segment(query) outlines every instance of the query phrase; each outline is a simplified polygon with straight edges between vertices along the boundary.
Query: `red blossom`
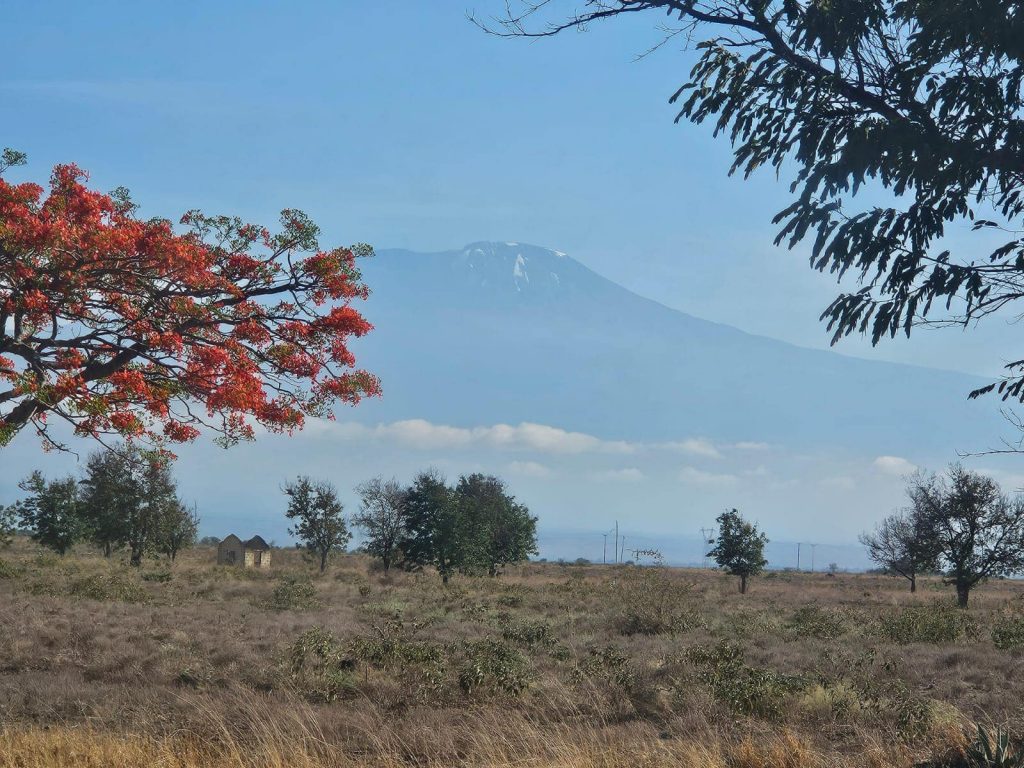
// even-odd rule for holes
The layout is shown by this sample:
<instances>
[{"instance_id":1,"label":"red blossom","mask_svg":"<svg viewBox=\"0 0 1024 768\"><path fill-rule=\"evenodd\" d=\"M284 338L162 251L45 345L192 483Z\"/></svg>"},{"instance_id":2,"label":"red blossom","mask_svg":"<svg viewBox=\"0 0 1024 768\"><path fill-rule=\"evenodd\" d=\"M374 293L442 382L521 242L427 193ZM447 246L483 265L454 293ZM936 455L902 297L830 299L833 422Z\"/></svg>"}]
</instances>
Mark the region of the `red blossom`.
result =
<instances>
[{"instance_id":1,"label":"red blossom","mask_svg":"<svg viewBox=\"0 0 1024 768\"><path fill-rule=\"evenodd\" d=\"M165 221L135 219L129 206L86 187L87 175L73 164L55 167L48 192L36 184L10 184L0 176L0 405L0 446L27 424L35 424L47 447L53 447L46 416L55 413L82 435L116 434L160 444L193 441L204 426L215 430L228 442L252 438L255 422L275 432L301 428L307 415L330 417L335 403L351 404L381 391L373 375L357 370L347 342L373 328L351 304L369 295L356 267L356 258L368 249L319 249L316 226L299 211L283 211L280 232L226 217L207 217L193 210L180 219L187 231L177 232Z\"/></svg>"}]
</instances>

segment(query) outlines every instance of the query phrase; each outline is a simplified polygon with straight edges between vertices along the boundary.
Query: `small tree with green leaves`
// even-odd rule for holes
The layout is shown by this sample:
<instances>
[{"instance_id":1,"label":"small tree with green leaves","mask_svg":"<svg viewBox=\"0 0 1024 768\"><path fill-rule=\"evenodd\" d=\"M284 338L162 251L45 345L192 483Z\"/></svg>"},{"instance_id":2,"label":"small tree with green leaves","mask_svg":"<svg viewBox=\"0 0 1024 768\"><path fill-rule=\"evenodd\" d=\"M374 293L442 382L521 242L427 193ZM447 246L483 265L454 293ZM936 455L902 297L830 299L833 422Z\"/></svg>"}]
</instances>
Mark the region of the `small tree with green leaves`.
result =
<instances>
[{"instance_id":1,"label":"small tree with green leaves","mask_svg":"<svg viewBox=\"0 0 1024 768\"><path fill-rule=\"evenodd\" d=\"M142 502L144 490L137 469L137 462L142 459L128 446L113 450L105 449L92 453L87 460L85 475L82 481L82 515L89 539L102 549L105 557L110 557L116 548L124 545L130 537L129 525L135 516L135 510Z\"/></svg>"},{"instance_id":2,"label":"small tree with green leaves","mask_svg":"<svg viewBox=\"0 0 1024 768\"><path fill-rule=\"evenodd\" d=\"M401 544L406 537L407 526L406 491L396 479L385 480L379 476L359 485L356 490L361 500L360 510L352 519L353 525L362 529L367 537L363 547L367 553L380 559L386 574L402 555Z\"/></svg>"},{"instance_id":3,"label":"small tree with green leaves","mask_svg":"<svg viewBox=\"0 0 1024 768\"><path fill-rule=\"evenodd\" d=\"M284 490L289 499L285 517L295 522L289 529L290 534L298 539L301 546L312 556L318 558L320 573L326 570L331 553L344 549L351 537L343 515L343 507L333 486L326 482L320 481L315 482L305 476L299 476L296 480L286 484Z\"/></svg>"},{"instance_id":4,"label":"small tree with green leaves","mask_svg":"<svg viewBox=\"0 0 1024 768\"><path fill-rule=\"evenodd\" d=\"M740 578L739 590L742 595L746 592L748 579L762 572L767 562L763 554L764 545L769 541L764 534L758 531L757 526L743 519L738 510L732 509L719 515L717 519L719 530L717 538L711 541L715 546L707 555L715 560L718 565L729 574Z\"/></svg>"},{"instance_id":5,"label":"small tree with green leaves","mask_svg":"<svg viewBox=\"0 0 1024 768\"><path fill-rule=\"evenodd\" d=\"M461 477L455 491L455 498L463 530L463 544L465 551L462 568L466 570L484 572L495 577L504 565L523 561L537 552L536 517L531 516L527 507L516 501L500 478L476 473Z\"/></svg>"},{"instance_id":6,"label":"small tree with green leaves","mask_svg":"<svg viewBox=\"0 0 1024 768\"><path fill-rule=\"evenodd\" d=\"M952 465L945 476L918 473L909 480L908 489L914 515L920 522L933 542L946 575L945 581L956 588L958 606L966 609L972 588L990 578L1012 575L1024 571L1024 498L1007 496L991 477L964 469L961 465Z\"/></svg>"},{"instance_id":7,"label":"small tree with green leaves","mask_svg":"<svg viewBox=\"0 0 1024 768\"><path fill-rule=\"evenodd\" d=\"M85 528L80 512L80 499L78 481L72 476L48 482L38 470L19 483L19 488L30 495L17 503L16 507L22 526L28 529L33 540L63 556L84 536Z\"/></svg>"},{"instance_id":8,"label":"small tree with green leaves","mask_svg":"<svg viewBox=\"0 0 1024 768\"><path fill-rule=\"evenodd\" d=\"M17 516L17 506L12 504L6 506L0 505L0 547L8 547L13 541L15 531Z\"/></svg>"},{"instance_id":9,"label":"small tree with green leaves","mask_svg":"<svg viewBox=\"0 0 1024 768\"><path fill-rule=\"evenodd\" d=\"M198 513L195 507L190 508L176 498L173 503L168 504L164 509L159 522L156 540L156 550L165 555L173 562L180 551L195 545L197 538L199 519Z\"/></svg>"},{"instance_id":10,"label":"small tree with green leaves","mask_svg":"<svg viewBox=\"0 0 1024 768\"><path fill-rule=\"evenodd\" d=\"M419 473L406 491L405 498L407 520L405 537L401 545L403 556L403 567L409 570L419 570L426 566L433 566L441 576L443 583L447 584L450 578L462 565L464 552L463 541L463 528L453 491L438 472L432 470Z\"/></svg>"}]
</instances>

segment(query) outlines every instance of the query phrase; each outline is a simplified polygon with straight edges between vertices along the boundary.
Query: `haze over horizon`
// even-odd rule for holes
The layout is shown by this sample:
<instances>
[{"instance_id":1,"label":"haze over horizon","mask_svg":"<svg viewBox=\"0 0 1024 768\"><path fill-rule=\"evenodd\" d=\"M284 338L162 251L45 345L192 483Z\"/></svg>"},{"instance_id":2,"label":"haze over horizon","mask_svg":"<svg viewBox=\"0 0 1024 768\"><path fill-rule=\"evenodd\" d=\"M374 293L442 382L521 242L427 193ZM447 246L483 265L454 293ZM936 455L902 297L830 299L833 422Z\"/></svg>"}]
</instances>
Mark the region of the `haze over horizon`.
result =
<instances>
[{"instance_id":1,"label":"haze over horizon","mask_svg":"<svg viewBox=\"0 0 1024 768\"><path fill-rule=\"evenodd\" d=\"M996 318L967 334L949 327L879 344L850 338L831 351L818 315L840 289L833 278L808 269L806 249L774 248L772 216L790 201L785 177L727 178L730 150L705 127L674 125L668 100L693 56L672 46L637 60L661 35L644 17L533 45L486 36L466 20L463 1L414 4L385 0L371 5L219 3L216 7L126 7L115 3L63 4L58 26L51 6L25 4L7 9L14 29L0 91L10 112L32 117L6 126L2 143L28 153L29 164L9 177L42 181L57 162L78 162L100 190L127 185L147 216L176 217L192 207L271 224L282 207L303 208L322 227L325 246L368 241L382 254L366 266L375 332L355 346L360 363L383 375L385 396L289 439L272 435L224 452L202 439L179 450L182 494L200 505L204 534L255 533L285 541L281 482L300 471L334 480L352 510L352 486L376 474L404 478L431 464L452 475L479 470L499 473L540 518L542 554L595 557L601 534L616 518L636 535L694 537L724 508L737 506L778 542L812 541L842 546L853 567L856 534L904 502L902 476L917 466L940 469L963 451L983 451L1012 430L1000 420L996 399L967 403L968 389L996 375L1016 346L1010 318ZM531 243L570 254L564 267L586 287L572 298L520 304L456 280L437 280L392 269L401 250L451 255L477 243ZM0 504L15 500L17 479L36 466L54 475L74 465L70 456L43 455L27 432L0 459ZM1016 457L966 458L1013 489L1024 485ZM514 255L497 249L502 275L514 286ZM444 292L443 312L423 322L433 297ZM829 391L839 372L849 373L848 387ZM476 0L477 12L496 11L488 0Z\"/></svg>"}]
</instances>

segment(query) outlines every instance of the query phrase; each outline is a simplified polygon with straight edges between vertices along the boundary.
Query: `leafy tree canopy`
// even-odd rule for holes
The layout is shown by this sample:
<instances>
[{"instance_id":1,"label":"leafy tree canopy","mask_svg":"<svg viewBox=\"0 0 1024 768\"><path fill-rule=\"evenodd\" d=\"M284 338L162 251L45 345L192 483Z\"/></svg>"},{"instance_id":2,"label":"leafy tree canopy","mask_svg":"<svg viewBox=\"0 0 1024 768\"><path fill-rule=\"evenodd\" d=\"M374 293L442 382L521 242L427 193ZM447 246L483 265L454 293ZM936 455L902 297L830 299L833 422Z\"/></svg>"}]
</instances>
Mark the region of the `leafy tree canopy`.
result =
<instances>
[{"instance_id":1,"label":"leafy tree canopy","mask_svg":"<svg viewBox=\"0 0 1024 768\"><path fill-rule=\"evenodd\" d=\"M225 445L254 436L254 422L276 432L301 428L305 417L329 415L334 402L352 403L380 391L376 377L357 369L348 342L372 329L351 304L367 295L354 261L371 251L366 246L320 250L317 226L298 210L283 211L278 233L231 217L210 217L193 210L182 217L183 234L163 219L141 220L124 190L107 195L86 188L86 174L73 164L55 167L48 191L33 183L10 183L0 176L0 446L29 424L48 447L60 447L51 429L53 421L68 422L79 436L115 435L164 445L194 440L204 426L214 431ZM24 161L24 156L7 149L0 160L0 173Z\"/></svg>"},{"instance_id":2,"label":"leafy tree canopy","mask_svg":"<svg viewBox=\"0 0 1024 768\"><path fill-rule=\"evenodd\" d=\"M745 593L748 579L760 573L768 562L762 553L768 537L758 531L755 525L743 519L738 510L733 509L720 514L717 518L719 529L718 537L710 543L716 544L708 554L725 572L740 577L740 592Z\"/></svg>"}]
</instances>

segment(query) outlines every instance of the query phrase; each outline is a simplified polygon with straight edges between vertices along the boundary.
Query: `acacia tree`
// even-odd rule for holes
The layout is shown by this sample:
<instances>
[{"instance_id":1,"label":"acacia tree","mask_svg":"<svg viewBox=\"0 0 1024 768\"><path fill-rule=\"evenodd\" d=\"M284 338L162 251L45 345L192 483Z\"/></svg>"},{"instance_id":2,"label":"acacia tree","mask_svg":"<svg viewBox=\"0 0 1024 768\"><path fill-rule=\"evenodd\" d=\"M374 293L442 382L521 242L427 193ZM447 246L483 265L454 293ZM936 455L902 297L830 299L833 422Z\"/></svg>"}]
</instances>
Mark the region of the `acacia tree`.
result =
<instances>
[{"instance_id":1,"label":"acacia tree","mask_svg":"<svg viewBox=\"0 0 1024 768\"><path fill-rule=\"evenodd\" d=\"M343 516L343 507L333 486L325 482L315 482L303 475L286 484L284 490L289 499L286 516L295 523L289 530L289 534L296 537L309 554L318 558L320 572L325 572L330 554L343 549L351 537Z\"/></svg>"},{"instance_id":2,"label":"acacia tree","mask_svg":"<svg viewBox=\"0 0 1024 768\"><path fill-rule=\"evenodd\" d=\"M895 0L849 0L828 3L772 0L529 0L505 5L505 13L488 30L506 36L548 36L626 15L649 14L658 19L669 40L680 36L696 45L696 63L670 101L678 106L677 121L709 122L733 144L734 161L730 171L748 175L764 165L794 176L791 188L795 200L774 219L782 225L775 241L792 247L807 240L813 269L856 279L861 288L840 294L823 313L835 342L847 335L867 332L874 343L923 323L971 323L1024 297L1024 82L1020 42L1024 37L1024 17L1012 3L984 0L967 4ZM973 392L972 396L997 388L1003 397L1024 402L1024 359L1009 362L1005 381ZM866 185L874 191L869 204L854 206L854 197ZM951 243L949 233L970 228L985 231Z\"/></svg>"},{"instance_id":3,"label":"acacia tree","mask_svg":"<svg viewBox=\"0 0 1024 768\"><path fill-rule=\"evenodd\" d=\"M861 534L860 540L867 550L870 559L888 572L900 575L910 581L910 590L913 594L917 588L917 576L936 567L939 555L936 541L919 515L905 512L894 514L884 519L873 532Z\"/></svg>"},{"instance_id":4,"label":"acacia tree","mask_svg":"<svg viewBox=\"0 0 1024 768\"><path fill-rule=\"evenodd\" d=\"M385 480L377 476L356 488L361 500L360 511L351 519L354 525L364 530L367 536L364 548L370 554L380 559L386 574L401 555L401 545L407 534L408 516L406 502L406 491L396 479Z\"/></svg>"},{"instance_id":5,"label":"acacia tree","mask_svg":"<svg viewBox=\"0 0 1024 768\"><path fill-rule=\"evenodd\" d=\"M231 217L210 217L193 210L182 217L180 234L166 219L141 220L124 190L108 195L87 189L85 173L73 164L55 167L48 192L34 183L10 183L0 176L0 445L8 444L19 431L30 425L48 447L61 447L51 424L66 421L79 436L115 435L162 445L195 440L203 426L214 431L225 445L254 437L254 423L276 432L301 428L306 416L328 416L336 402L352 403L380 391L377 378L356 368L348 342L372 328L350 304L367 296L355 261L371 252L367 246L320 250L317 227L300 211L284 210L278 233ZM0 160L0 174L25 160L22 155L7 149Z\"/></svg>"},{"instance_id":6,"label":"acacia tree","mask_svg":"<svg viewBox=\"0 0 1024 768\"><path fill-rule=\"evenodd\" d=\"M758 531L756 525L743 519L738 510L732 509L719 515L716 520L719 526L717 539L710 541L716 545L708 554L727 573L740 577L739 590L742 595L746 593L748 578L759 574L767 563L763 555L763 549L768 540L766 536Z\"/></svg>"},{"instance_id":7,"label":"acacia tree","mask_svg":"<svg viewBox=\"0 0 1024 768\"><path fill-rule=\"evenodd\" d=\"M80 503L78 481L72 476L48 482L38 469L18 484L29 496L15 504L23 526L29 530L32 539L43 546L53 550L63 557L83 535L84 527L80 512Z\"/></svg>"},{"instance_id":8,"label":"acacia tree","mask_svg":"<svg viewBox=\"0 0 1024 768\"><path fill-rule=\"evenodd\" d=\"M992 478L953 464L945 476L918 474L909 480L908 490L914 514L926 528L928 537L933 541L946 573L945 583L955 585L958 605L965 609L968 605L970 592L975 586L991 577L1007 576L1024 571L1024 499L1007 497Z\"/></svg>"}]
</instances>

